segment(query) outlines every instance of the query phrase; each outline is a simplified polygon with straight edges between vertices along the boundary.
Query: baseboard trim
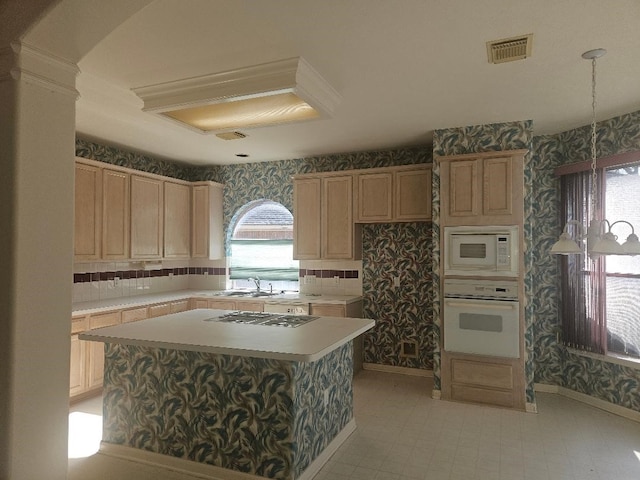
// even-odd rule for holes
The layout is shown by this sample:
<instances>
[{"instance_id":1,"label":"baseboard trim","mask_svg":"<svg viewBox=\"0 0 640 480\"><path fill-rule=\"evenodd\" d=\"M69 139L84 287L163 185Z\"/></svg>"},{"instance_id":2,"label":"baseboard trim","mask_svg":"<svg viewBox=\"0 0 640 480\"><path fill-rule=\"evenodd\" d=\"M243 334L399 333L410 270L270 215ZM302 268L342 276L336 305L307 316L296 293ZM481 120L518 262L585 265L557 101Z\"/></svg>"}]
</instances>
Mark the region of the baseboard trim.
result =
<instances>
[{"instance_id":1,"label":"baseboard trim","mask_svg":"<svg viewBox=\"0 0 640 480\"><path fill-rule=\"evenodd\" d=\"M619 416L640 423L640 412L623 407L604 400L599 399L564 387L537 383L533 385L536 392L559 394L566 397Z\"/></svg>"},{"instance_id":2,"label":"baseboard trim","mask_svg":"<svg viewBox=\"0 0 640 480\"><path fill-rule=\"evenodd\" d=\"M396 366L368 363L364 362L362 366L364 370L376 371L389 373L393 373L413 376L426 377L433 377L433 371L413 368Z\"/></svg>"},{"instance_id":3,"label":"baseboard trim","mask_svg":"<svg viewBox=\"0 0 640 480\"><path fill-rule=\"evenodd\" d=\"M210 480L264 480L265 477L248 474L197 462L130 447L102 442L98 455L116 458L163 469L190 476L195 479ZM331 457L346 440L356 429L356 422L353 418L338 434L312 463L302 473L296 480L312 480Z\"/></svg>"}]
</instances>

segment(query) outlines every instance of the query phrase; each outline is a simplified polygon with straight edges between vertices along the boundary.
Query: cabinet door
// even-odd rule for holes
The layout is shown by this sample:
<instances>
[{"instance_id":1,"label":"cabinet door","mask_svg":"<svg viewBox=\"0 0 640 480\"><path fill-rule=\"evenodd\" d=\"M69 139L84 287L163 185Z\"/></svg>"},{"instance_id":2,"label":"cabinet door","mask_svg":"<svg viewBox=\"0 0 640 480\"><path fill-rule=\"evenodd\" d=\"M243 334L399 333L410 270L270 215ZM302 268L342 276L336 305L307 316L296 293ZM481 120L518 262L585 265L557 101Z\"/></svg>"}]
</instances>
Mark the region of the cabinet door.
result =
<instances>
[{"instance_id":1,"label":"cabinet door","mask_svg":"<svg viewBox=\"0 0 640 480\"><path fill-rule=\"evenodd\" d=\"M97 167L76 163L75 168L74 248L74 257L75 261L95 260L100 258L101 234L102 181L102 171Z\"/></svg>"},{"instance_id":2,"label":"cabinet door","mask_svg":"<svg viewBox=\"0 0 640 480\"><path fill-rule=\"evenodd\" d=\"M487 216L500 215L513 215L512 168L512 157L502 158L487 158L483 159L483 215Z\"/></svg>"},{"instance_id":3,"label":"cabinet door","mask_svg":"<svg viewBox=\"0 0 640 480\"><path fill-rule=\"evenodd\" d=\"M199 258L218 259L224 257L223 226L223 213L222 209L223 199L223 187L220 185L197 185L192 187L192 249L191 254L192 258Z\"/></svg>"},{"instance_id":4,"label":"cabinet door","mask_svg":"<svg viewBox=\"0 0 640 480\"><path fill-rule=\"evenodd\" d=\"M449 171L448 187L449 191L449 209L448 214L452 217L477 216L480 214L479 206L478 179L478 160L473 159L471 160L464 160L452 161L448 163Z\"/></svg>"},{"instance_id":5,"label":"cabinet door","mask_svg":"<svg viewBox=\"0 0 640 480\"><path fill-rule=\"evenodd\" d=\"M70 355L70 396L78 395L86 390L86 342L80 341L77 334L71 336Z\"/></svg>"},{"instance_id":6,"label":"cabinet door","mask_svg":"<svg viewBox=\"0 0 640 480\"><path fill-rule=\"evenodd\" d=\"M320 178L309 178L309 179L294 180L294 228L293 251L293 258L302 260L309 259L319 259L321 255L320 240L321 242L321 182Z\"/></svg>"},{"instance_id":7,"label":"cabinet door","mask_svg":"<svg viewBox=\"0 0 640 480\"><path fill-rule=\"evenodd\" d=\"M88 389L98 388L102 386L104 374L104 343L100 342L87 342L88 346L88 378L87 385ZM120 323L120 311L91 316L89 320L90 329L99 328L116 325Z\"/></svg>"},{"instance_id":8,"label":"cabinet door","mask_svg":"<svg viewBox=\"0 0 640 480\"><path fill-rule=\"evenodd\" d=\"M189 258L190 254L191 216L191 189L189 185L166 182L164 184L164 258Z\"/></svg>"},{"instance_id":9,"label":"cabinet door","mask_svg":"<svg viewBox=\"0 0 640 480\"><path fill-rule=\"evenodd\" d=\"M231 310L236 310L236 302L232 300L220 299L212 299L208 301L208 308L212 309Z\"/></svg>"},{"instance_id":10,"label":"cabinet door","mask_svg":"<svg viewBox=\"0 0 640 480\"><path fill-rule=\"evenodd\" d=\"M393 203L392 198L393 176L391 172L385 173L357 174L357 185L358 185L357 193L356 222L369 223L391 221L393 217Z\"/></svg>"},{"instance_id":11,"label":"cabinet door","mask_svg":"<svg viewBox=\"0 0 640 480\"><path fill-rule=\"evenodd\" d=\"M111 170L103 169L103 181L102 240L102 259L125 259L129 257L129 247L130 237L129 233L130 195L130 177L127 173Z\"/></svg>"},{"instance_id":12,"label":"cabinet door","mask_svg":"<svg viewBox=\"0 0 640 480\"><path fill-rule=\"evenodd\" d=\"M431 220L432 191L431 178L431 168L415 170L399 171L395 173L395 219L403 221L424 221Z\"/></svg>"},{"instance_id":13,"label":"cabinet door","mask_svg":"<svg viewBox=\"0 0 640 480\"><path fill-rule=\"evenodd\" d=\"M158 259L162 257L163 241L163 182L156 179L135 175L131 175L131 258L138 259Z\"/></svg>"},{"instance_id":14,"label":"cabinet door","mask_svg":"<svg viewBox=\"0 0 640 480\"><path fill-rule=\"evenodd\" d=\"M341 176L323 178L322 205L321 211L322 217L322 258L331 259L354 259L353 231L354 233L352 186L352 176Z\"/></svg>"}]
</instances>

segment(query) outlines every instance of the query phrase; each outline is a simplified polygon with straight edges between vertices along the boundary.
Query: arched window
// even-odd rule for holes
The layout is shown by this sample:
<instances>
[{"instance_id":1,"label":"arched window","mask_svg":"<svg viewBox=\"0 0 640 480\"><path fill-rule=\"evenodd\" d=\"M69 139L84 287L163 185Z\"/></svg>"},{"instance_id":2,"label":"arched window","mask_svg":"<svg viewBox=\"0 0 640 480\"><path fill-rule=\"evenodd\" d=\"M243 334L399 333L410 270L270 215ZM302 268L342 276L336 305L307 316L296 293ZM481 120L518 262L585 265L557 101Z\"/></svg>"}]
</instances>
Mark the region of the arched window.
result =
<instances>
[{"instance_id":1,"label":"arched window","mask_svg":"<svg viewBox=\"0 0 640 480\"><path fill-rule=\"evenodd\" d=\"M259 277L263 283L263 289L267 288L267 282L272 284L274 290L289 290L298 288L299 268L298 261L293 259L293 216L284 206L276 202L265 200L260 200L246 205L240 212L235 222L230 242L230 278L234 283L234 288L251 287L255 284L247 279Z\"/></svg>"}]
</instances>

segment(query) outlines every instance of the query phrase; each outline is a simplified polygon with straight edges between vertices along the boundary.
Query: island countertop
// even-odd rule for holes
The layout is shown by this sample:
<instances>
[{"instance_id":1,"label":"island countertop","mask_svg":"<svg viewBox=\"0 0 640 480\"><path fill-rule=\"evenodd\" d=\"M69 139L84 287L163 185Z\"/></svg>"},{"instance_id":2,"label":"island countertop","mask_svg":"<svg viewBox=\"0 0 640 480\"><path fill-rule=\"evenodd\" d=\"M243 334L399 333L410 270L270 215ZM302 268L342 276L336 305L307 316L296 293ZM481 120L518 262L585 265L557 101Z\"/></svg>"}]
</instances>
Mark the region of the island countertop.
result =
<instances>
[{"instance_id":1,"label":"island countertop","mask_svg":"<svg viewBox=\"0 0 640 480\"><path fill-rule=\"evenodd\" d=\"M219 322L217 318L229 312L225 310L197 309L120 325L96 329L80 334L79 338L83 340L202 352L303 362L315 361L373 327L375 323L372 319L352 318L320 317L296 328Z\"/></svg>"}]
</instances>

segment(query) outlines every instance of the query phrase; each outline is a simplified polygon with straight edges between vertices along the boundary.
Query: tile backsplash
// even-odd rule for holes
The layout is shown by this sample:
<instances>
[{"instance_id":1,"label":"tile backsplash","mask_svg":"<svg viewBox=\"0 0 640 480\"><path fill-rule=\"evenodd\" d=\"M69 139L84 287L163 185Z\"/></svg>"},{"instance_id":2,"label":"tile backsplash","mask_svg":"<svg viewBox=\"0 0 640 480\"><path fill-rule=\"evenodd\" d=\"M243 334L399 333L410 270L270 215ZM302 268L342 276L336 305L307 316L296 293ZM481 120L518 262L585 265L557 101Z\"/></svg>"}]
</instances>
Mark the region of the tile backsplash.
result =
<instances>
[{"instance_id":1,"label":"tile backsplash","mask_svg":"<svg viewBox=\"0 0 640 480\"><path fill-rule=\"evenodd\" d=\"M213 261L196 260L152 262L115 262L78 263L74 265L73 286L73 303L77 303L190 289L197 290L220 290L231 288L229 277L230 272L225 259ZM301 263L298 287L301 293L332 295L362 295L362 261L308 261Z\"/></svg>"}]
</instances>

